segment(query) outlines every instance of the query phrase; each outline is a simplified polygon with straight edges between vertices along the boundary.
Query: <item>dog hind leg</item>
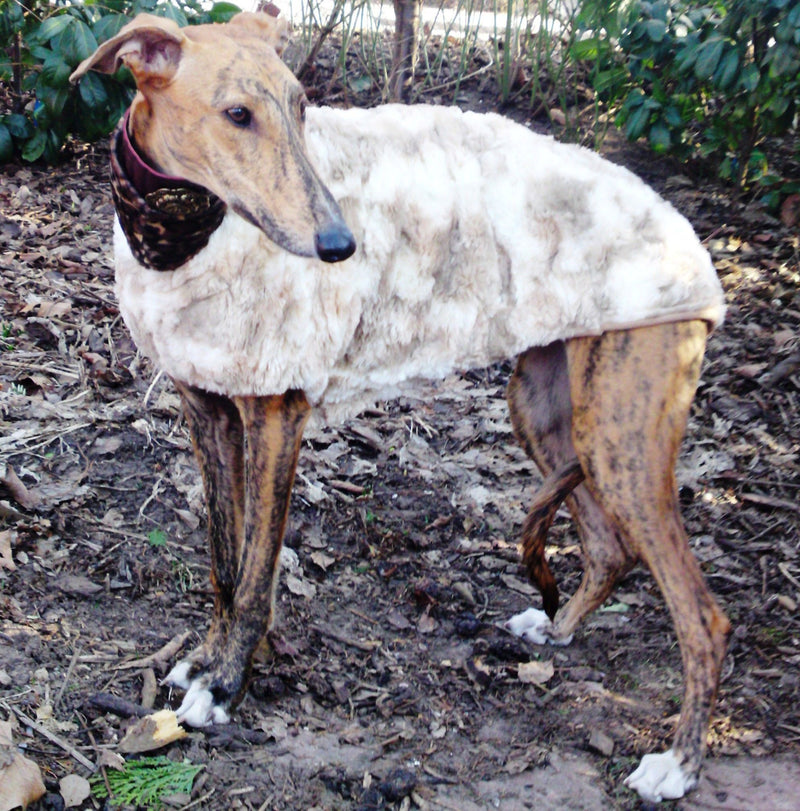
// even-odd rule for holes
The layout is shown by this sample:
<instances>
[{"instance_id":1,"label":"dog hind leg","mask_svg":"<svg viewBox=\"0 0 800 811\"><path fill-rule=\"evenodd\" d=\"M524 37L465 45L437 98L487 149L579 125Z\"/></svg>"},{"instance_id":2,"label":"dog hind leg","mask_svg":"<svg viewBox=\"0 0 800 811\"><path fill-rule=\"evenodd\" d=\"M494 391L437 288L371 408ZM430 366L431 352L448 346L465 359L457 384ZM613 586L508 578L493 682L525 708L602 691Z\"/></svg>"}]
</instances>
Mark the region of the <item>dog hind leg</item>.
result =
<instances>
[{"instance_id":1,"label":"dog hind leg","mask_svg":"<svg viewBox=\"0 0 800 811\"><path fill-rule=\"evenodd\" d=\"M587 488L579 484L583 477L571 436L572 418L566 348L564 342L556 342L548 346L532 348L519 357L514 375L509 382L507 396L514 431L521 445L547 478L537 495L523 528L523 559L536 584L542 584L546 610L529 609L510 619L507 625L512 632L538 644L546 642L568 644L581 621L604 601L617 581L635 562L612 523ZM544 559L544 546L547 532L560 502L564 497L576 523L584 556L584 570L581 584L567 604L552 617L555 587Z\"/></svg>"},{"instance_id":2,"label":"dog hind leg","mask_svg":"<svg viewBox=\"0 0 800 811\"><path fill-rule=\"evenodd\" d=\"M673 746L667 753L647 756L626 782L648 801L680 797L695 785L706 747L707 730L715 698L730 627L706 585L699 566L689 546L678 509L675 464L697 382L708 328L701 320L641 328L570 341L567 349L573 411L573 442L587 478L585 484L616 523L630 547L647 564L662 591L673 620L681 650L685 684L682 708Z\"/></svg>"}]
</instances>

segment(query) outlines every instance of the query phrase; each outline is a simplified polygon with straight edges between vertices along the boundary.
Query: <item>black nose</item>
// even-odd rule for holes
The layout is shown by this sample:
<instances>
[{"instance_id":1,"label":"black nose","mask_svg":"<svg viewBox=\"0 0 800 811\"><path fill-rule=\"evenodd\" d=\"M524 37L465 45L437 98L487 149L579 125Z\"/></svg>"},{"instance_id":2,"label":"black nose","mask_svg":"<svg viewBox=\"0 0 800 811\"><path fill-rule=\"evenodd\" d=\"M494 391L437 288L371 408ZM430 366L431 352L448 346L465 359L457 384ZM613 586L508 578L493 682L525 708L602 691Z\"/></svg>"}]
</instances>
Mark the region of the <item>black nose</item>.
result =
<instances>
[{"instance_id":1,"label":"black nose","mask_svg":"<svg viewBox=\"0 0 800 811\"><path fill-rule=\"evenodd\" d=\"M331 225L317 233L315 237L315 245L318 257L323 261L332 263L347 259L353 254L356 248L356 243L352 233L343 223Z\"/></svg>"}]
</instances>

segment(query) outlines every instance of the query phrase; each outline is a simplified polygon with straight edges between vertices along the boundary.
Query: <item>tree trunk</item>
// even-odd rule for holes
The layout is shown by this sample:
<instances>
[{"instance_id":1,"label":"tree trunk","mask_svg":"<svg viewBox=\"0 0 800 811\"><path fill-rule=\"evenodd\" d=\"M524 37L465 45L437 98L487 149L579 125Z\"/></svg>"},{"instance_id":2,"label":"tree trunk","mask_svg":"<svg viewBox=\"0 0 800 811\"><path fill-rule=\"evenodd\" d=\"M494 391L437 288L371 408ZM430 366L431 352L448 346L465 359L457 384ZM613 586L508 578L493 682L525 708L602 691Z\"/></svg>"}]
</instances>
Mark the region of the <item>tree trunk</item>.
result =
<instances>
[{"instance_id":1,"label":"tree trunk","mask_svg":"<svg viewBox=\"0 0 800 811\"><path fill-rule=\"evenodd\" d=\"M421 5L421 0L393 0L396 19L394 39L392 72L389 81L389 88L390 100L398 102L407 102L413 82L414 71L416 66L419 40L419 24Z\"/></svg>"}]
</instances>

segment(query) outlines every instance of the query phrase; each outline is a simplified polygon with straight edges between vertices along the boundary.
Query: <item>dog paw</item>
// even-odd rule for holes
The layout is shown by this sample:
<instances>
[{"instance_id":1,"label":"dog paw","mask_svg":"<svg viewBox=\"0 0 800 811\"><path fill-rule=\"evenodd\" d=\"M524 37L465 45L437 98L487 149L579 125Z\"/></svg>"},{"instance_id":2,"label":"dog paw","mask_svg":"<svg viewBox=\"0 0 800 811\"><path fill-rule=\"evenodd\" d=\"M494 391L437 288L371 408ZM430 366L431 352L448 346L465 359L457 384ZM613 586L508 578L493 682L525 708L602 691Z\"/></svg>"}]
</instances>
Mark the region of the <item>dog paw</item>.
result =
<instances>
[{"instance_id":1,"label":"dog paw","mask_svg":"<svg viewBox=\"0 0 800 811\"><path fill-rule=\"evenodd\" d=\"M626 786L638 792L641 798L650 802L659 802L663 799L679 799L697 784L697 776L685 772L672 749L663 753L645 755L637 769L623 782Z\"/></svg>"},{"instance_id":2,"label":"dog paw","mask_svg":"<svg viewBox=\"0 0 800 811\"><path fill-rule=\"evenodd\" d=\"M530 608L525 611L510 618L505 624L506 629L516 636L519 636L534 644L550 644L560 646L567 646L572 640L573 636L559 637L555 627L545 612L537 609Z\"/></svg>"},{"instance_id":3,"label":"dog paw","mask_svg":"<svg viewBox=\"0 0 800 811\"><path fill-rule=\"evenodd\" d=\"M191 685L191 681L190 674L195 666L190 660L182 660L174 666L163 680L163 684L185 690L189 689Z\"/></svg>"},{"instance_id":4,"label":"dog paw","mask_svg":"<svg viewBox=\"0 0 800 811\"><path fill-rule=\"evenodd\" d=\"M200 677L194 679L189 686L182 703L176 712L179 723L184 723L195 728L226 723L231 719L226 709L217 703L209 686L209 677Z\"/></svg>"}]
</instances>

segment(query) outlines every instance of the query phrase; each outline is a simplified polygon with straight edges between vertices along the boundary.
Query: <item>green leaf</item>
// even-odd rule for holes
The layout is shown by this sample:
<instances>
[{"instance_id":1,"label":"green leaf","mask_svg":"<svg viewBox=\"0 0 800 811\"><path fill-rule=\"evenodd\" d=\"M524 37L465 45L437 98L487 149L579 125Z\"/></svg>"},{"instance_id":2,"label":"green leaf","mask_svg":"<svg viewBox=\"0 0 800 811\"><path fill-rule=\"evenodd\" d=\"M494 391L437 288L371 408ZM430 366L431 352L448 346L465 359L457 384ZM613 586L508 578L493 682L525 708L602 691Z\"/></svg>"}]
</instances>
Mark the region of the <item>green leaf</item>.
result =
<instances>
[{"instance_id":1,"label":"green leaf","mask_svg":"<svg viewBox=\"0 0 800 811\"><path fill-rule=\"evenodd\" d=\"M108 101L108 97L102 77L92 72L84 74L79 85L79 93L82 100L87 106L90 111L99 111L103 109Z\"/></svg>"},{"instance_id":2,"label":"green leaf","mask_svg":"<svg viewBox=\"0 0 800 811\"><path fill-rule=\"evenodd\" d=\"M100 18L92 27L92 31L95 37L98 42L104 42L116 35L126 23L130 21L128 17L122 14L109 14Z\"/></svg>"},{"instance_id":3,"label":"green leaf","mask_svg":"<svg viewBox=\"0 0 800 811\"><path fill-rule=\"evenodd\" d=\"M592 84L597 93L604 95L610 91L615 95L625 86L628 75L627 70L622 66L617 66L604 71L600 71L593 77Z\"/></svg>"},{"instance_id":4,"label":"green leaf","mask_svg":"<svg viewBox=\"0 0 800 811\"><path fill-rule=\"evenodd\" d=\"M76 65L93 54L98 47L98 43L92 31L87 24L80 20L76 20L74 28L74 41L73 39L74 50L71 55L76 60L71 64Z\"/></svg>"},{"instance_id":5,"label":"green leaf","mask_svg":"<svg viewBox=\"0 0 800 811\"><path fill-rule=\"evenodd\" d=\"M8 128L4 123L0 122L0 164L6 163L12 159L14 154L14 145L11 133Z\"/></svg>"},{"instance_id":6,"label":"green leaf","mask_svg":"<svg viewBox=\"0 0 800 811\"><path fill-rule=\"evenodd\" d=\"M28 139L33 135L34 131L33 125L25 115L17 113L11 114L5 117L4 122L13 137L18 140Z\"/></svg>"},{"instance_id":7,"label":"green leaf","mask_svg":"<svg viewBox=\"0 0 800 811\"><path fill-rule=\"evenodd\" d=\"M177 6L171 3L167 3L166 5L158 9L157 14L168 19L171 19L181 27L188 25L188 21L186 16Z\"/></svg>"},{"instance_id":8,"label":"green leaf","mask_svg":"<svg viewBox=\"0 0 800 811\"><path fill-rule=\"evenodd\" d=\"M211 21L217 23L223 23L228 21L242 10L236 4L225 2L220 2L213 5L209 13Z\"/></svg>"},{"instance_id":9,"label":"green leaf","mask_svg":"<svg viewBox=\"0 0 800 811\"><path fill-rule=\"evenodd\" d=\"M636 140L643 134L649 119L649 111L643 104L634 109L626 120L625 127L625 133L627 138L631 140Z\"/></svg>"},{"instance_id":10,"label":"green leaf","mask_svg":"<svg viewBox=\"0 0 800 811\"><path fill-rule=\"evenodd\" d=\"M65 13L59 15L50 17L42 22L29 37L30 41L41 43L46 42L60 35L71 23L73 18Z\"/></svg>"},{"instance_id":11,"label":"green leaf","mask_svg":"<svg viewBox=\"0 0 800 811\"><path fill-rule=\"evenodd\" d=\"M747 93L751 93L755 91L758 86L760 79L760 73L758 68L755 64L750 63L743 68L739 75L738 86Z\"/></svg>"},{"instance_id":12,"label":"green leaf","mask_svg":"<svg viewBox=\"0 0 800 811\"><path fill-rule=\"evenodd\" d=\"M654 19L650 19L645 22L644 25L648 38L653 42L661 42L667 34L667 25L664 20Z\"/></svg>"},{"instance_id":13,"label":"green leaf","mask_svg":"<svg viewBox=\"0 0 800 811\"><path fill-rule=\"evenodd\" d=\"M714 74L714 80L717 87L724 90L732 86L737 76L739 65L739 53L734 49L730 49L722 57Z\"/></svg>"},{"instance_id":14,"label":"green leaf","mask_svg":"<svg viewBox=\"0 0 800 811\"><path fill-rule=\"evenodd\" d=\"M725 46L725 40L720 36L713 36L700 45L694 68L696 77L703 80L709 80L716 70Z\"/></svg>"},{"instance_id":15,"label":"green leaf","mask_svg":"<svg viewBox=\"0 0 800 811\"><path fill-rule=\"evenodd\" d=\"M45 85L37 87L37 98L45 107L50 119L56 119L61 116L72 91L68 86L55 88Z\"/></svg>"},{"instance_id":16,"label":"green leaf","mask_svg":"<svg viewBox=\"0 0 800 811\"><path fill-rule=\"evenodd\" d=\"M32 162L37 160L42 156L47 144L45 130L37 129L34 134L24 145L22 151L22 157L25 161Z\"/></svg>"},{"instance_id":17,"label":"green leaf","mask_svg":"<svg viewBox=\"0 0 800 811\"><path fill-rule=\"evenodd\" d=\"M662 122L658 120L650 129L648 135L648 139L651 146L656 152L662 153L668 151L671 145L671 134L669 128Z\"/></svg>"},{"instance_id":18,"label":"green leaf","mask_svg":"<svg viewBox=\"0 0 800 811\"><path fill-rule=\"evenodd\" d=\"M601 38L597 37L589 37L576 41L570 46L570 51L573 58L579 61L588 60L596 60L601 52L602 42Z\"/></svg>"},{"instance_id":19,"label":"green leaf","mask_svg":"<svg viewBox=\"0 0 800 811\"><path fill-rule=\"evenodd\" d=\"M69 77L72 71L71 66L64 61L58 53L51 52L43 63L39 82L36 84L39 85L43 82L54 87L58 87L68 85L69 81Z\"/></svg>"}]
</instances>

